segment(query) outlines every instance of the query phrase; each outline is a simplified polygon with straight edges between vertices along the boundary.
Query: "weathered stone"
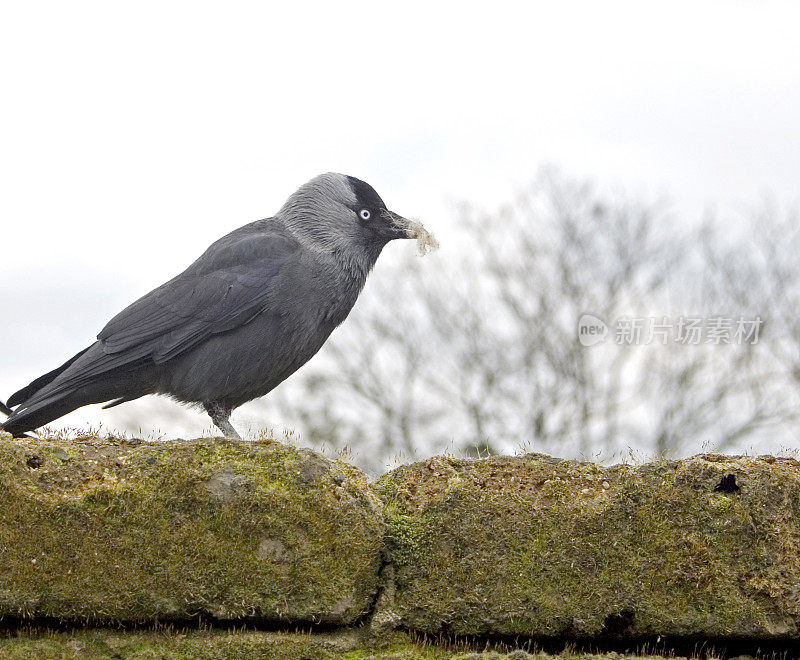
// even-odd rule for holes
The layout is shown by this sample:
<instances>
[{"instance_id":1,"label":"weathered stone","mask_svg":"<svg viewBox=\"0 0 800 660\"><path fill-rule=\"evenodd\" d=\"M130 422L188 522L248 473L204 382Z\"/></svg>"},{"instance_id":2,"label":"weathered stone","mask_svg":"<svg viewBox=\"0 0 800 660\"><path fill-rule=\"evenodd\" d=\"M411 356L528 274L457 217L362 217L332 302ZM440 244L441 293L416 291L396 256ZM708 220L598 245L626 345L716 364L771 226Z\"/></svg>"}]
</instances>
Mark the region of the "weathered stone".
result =
<instances>
[{"instance_id":1,"label":"weathered stone","mask_svg":"<svg viewBox=\"0 0 800 660\"><path fill-rule=\"evenodd\" d=\"M236 498L237 493L249 490L253 487L253 482L244 475L239 473L236 467L233 463L229 463L219 470L215 472L206 480L203 483L204 488L211 494L223 502L229 502Z\"/></svg>"},{"instance_id":2,"label":"weathered stone","mask_svg":"<svg viewBox=\"0 0 800 660\"><path fill-rule=\"evenodd\" d=\"M792 459L713 456L699 456L682 461L604 468L594 464L553 460L539 455L471 460L434 459L398 468L381 479L376 486L384 501L390 562L394 572L393 596L378 603L390 620L408 629L429 633L626 637L644 635L771 638L796 637L800 631L800 463Z\"/></svg>"},{"instance_id":3,"label":"weathered stone","mask_svg":"<svg viewBox=\"0 0 800 660\"><path fill-rule=\"evenodd\" d=\"M93 439L58 443L29 439L0 439L0 616L57 618L86 621L132 621L180 619L202 614L224 619L253 617L284 622L304 621L350 624L368 611L377 587L383 531L381 504L358 469L336 462L337 480L315 466L330 461L271 441L237 442L220 439L162 443Z\"/></svg>"},{"instance_id":4,"label":"weathered stone","mask_svg":"<svg viewBox=\"0 0 800 660\"><path fill-rule=\"evenodd\" d=\"M307 449L300 449L298 452L298 466L297 473L298 483L306 486L313 483L328 473L331 469L331 461Z\"/></svg>"},{"instance_id":5,"label":"weathered stone","mask_svg":"<svg viewBox=\"0 0 800 660\"><path fill-rule=\"evenodd\" d=\"M71 459L70 455L65 449L61 447L57 447L54 451L54 456L60 460L65 462Z\"/></svg>"}]
</instances>

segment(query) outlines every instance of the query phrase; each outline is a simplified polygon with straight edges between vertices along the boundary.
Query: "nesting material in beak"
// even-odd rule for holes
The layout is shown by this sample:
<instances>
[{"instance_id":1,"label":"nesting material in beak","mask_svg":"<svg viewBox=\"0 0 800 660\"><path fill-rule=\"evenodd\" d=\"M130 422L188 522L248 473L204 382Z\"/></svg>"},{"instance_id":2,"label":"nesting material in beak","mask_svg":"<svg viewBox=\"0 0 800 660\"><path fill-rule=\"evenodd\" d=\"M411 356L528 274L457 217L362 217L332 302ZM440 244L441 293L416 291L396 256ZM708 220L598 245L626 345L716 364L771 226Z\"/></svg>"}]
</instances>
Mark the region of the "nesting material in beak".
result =
<instances>
[{"instance_id":1,"label":"nesting material in beak","mask_svg":"<svg viewBox=\"0 0 800 660\"><path fill-rule=\"evenodd\" d=\"M423 256L438 249L439 243L435 236L425 228L419 220L413 219L407 220L407 233L410 238L415 238L417 242L417 248L419 256Z\"/></svg>"},{"instance_id":2,"label":"nesting material in beak","mask_svg":"<svg viewBox=\"0 0 800 660\"><path fill-rule=\"evenodd\" d=\"M389 212L393 225L404 232L406 237L416 239L418 254L423 256L438 249L439 243L432 233L427 230L418 219L408 219L391 212Z\"/></svg>"}]
</instances>

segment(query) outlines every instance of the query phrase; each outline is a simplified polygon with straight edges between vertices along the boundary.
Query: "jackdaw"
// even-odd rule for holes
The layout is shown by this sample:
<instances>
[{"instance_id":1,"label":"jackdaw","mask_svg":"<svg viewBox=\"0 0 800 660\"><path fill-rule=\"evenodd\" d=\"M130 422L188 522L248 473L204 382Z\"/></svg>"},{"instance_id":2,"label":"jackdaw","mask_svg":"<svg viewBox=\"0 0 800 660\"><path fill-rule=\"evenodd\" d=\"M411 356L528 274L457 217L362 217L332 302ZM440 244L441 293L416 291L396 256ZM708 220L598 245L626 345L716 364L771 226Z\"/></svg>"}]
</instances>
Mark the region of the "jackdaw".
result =
<instances>
[{"instance_id":1,"label":"jackdaw","mask_svg":"<svg viewBox=\"0 0 800 660\"><path fill-rule=\"evenodd\" d=\"M352 176L330 173L318 176L299 188L273 217L248 224L215 241L189 268L118 313L99 333L97 341L58 367L12 395L1 409L9 416L0 427L15 436L39 427L84 405L109 401L105 409L150 394L165 394L181 402L201 405L225 436L239 438L229 419L232 409L266 394L308 361L349 313L385 244L396 238L432 238L419 224L392 213L370 185Z\"/></svg>"}]
</instances>

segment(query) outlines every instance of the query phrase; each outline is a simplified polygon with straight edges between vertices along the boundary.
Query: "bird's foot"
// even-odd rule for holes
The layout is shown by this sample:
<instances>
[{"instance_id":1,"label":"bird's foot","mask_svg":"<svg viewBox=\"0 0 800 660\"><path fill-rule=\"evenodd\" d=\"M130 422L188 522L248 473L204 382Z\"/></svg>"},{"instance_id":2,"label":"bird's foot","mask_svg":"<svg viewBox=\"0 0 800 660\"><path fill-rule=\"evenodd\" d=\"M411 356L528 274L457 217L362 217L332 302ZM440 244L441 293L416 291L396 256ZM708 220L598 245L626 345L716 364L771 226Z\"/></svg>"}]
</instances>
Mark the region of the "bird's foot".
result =
<instances>
[{"instance_id":1,"label":"bird's foot","mask_svg":"<svg viewBox=\"0 0 800 660\"><path fill-rule=\"evenodd\" d=\"M203 403L205 409L211 418L216 427L223 433L225 438L240 440L242 439L229 420L230 415L232 411L230 407L215 402Z\"/></svg>"}]
</instances>

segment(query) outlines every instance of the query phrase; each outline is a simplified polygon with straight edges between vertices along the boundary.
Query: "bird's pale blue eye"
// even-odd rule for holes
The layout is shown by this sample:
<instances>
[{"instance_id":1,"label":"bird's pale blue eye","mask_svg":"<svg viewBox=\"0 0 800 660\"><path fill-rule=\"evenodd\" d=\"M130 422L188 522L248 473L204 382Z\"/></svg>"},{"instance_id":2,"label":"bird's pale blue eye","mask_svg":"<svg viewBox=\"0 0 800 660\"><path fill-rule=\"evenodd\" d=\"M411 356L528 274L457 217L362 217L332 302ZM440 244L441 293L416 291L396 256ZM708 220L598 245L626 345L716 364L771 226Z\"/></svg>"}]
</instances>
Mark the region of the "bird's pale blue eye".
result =
<instances>
[{"instance_id":1,"label":"bird's pale blue eye","mask_svg":"<svg viewBox=\"0 0 800 660\"><path fill-rule=\"evenodd\" d=\"M369 220L371 217L371 212L367 209L362 209L359 214L362 220Z\"/></svg>"}]
</instances>

